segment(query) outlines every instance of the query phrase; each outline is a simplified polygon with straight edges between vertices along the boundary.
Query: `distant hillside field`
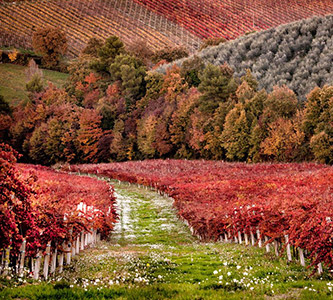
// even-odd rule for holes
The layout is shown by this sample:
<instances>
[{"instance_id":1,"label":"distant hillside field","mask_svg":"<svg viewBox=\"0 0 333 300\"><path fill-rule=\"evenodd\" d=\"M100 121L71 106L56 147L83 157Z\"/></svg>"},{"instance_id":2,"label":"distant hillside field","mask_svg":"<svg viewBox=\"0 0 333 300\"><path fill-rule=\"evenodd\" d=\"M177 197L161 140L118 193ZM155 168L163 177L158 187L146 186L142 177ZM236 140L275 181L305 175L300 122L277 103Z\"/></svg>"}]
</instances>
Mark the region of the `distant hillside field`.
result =
<instances>
[{"instance_id":1,"label":"distant hillside field","mask_svg":"<svg viewBox=\"0 0 333 300\"><path fill-rule=\"evenodd\" d=\"M169 46L185 46L192 52L198 49L203 38L212 37L223 37L227 39L234 39L248 32L258 31L305 18L333 13L333 1L329 0L209 0L96 0L62 0L10 1L0 0L0 44L19 47L31 47L31 36L37 28L49 25L62 28L67 34L69 41L69 56L77 56L91 37L105 38L111 35L117 35L128 45L138 38L146 40L152 49L159 49Z\"/></svg>"},{"instance_id":2,"label":"distant hillside field","mask_svg":"<svg viewBox=\"0 0 333 300\"><path fill-rule=\"evenodd\" d=\"M21 66L12 64L0 64L0 93L10 104L15 106L22 100L27 100L28 98L27 93L25 89L26 81L27 81L26 77L25 72L26 67ZM58 87L62 87L64 84L68 76L68 74L47 70L43 70L43 76L45 85L49 81L56 85Z\"/></svg>"},{"instance_id":3,"label":"distant hillside field","mask_svg":"<svg viewBox=\"0 0 333 300\"><path fill-rule=\"evenodd\" d=\"M264 31L244 36L229 42L205 49L197 55L207 63L211 63L215 65L228 64L235 70L235 75L239 77L243 76L248 68L259 82L259 87L271 91L274 85L286 85L304 100L306 95L316 86L321 86L333 83L333 15L323 17L316 17L295 22L283 25ZM158 70L164 72L171 65L164 65ZM186 59L175 62L179 65Z\"/></svg>"}]
</instances>

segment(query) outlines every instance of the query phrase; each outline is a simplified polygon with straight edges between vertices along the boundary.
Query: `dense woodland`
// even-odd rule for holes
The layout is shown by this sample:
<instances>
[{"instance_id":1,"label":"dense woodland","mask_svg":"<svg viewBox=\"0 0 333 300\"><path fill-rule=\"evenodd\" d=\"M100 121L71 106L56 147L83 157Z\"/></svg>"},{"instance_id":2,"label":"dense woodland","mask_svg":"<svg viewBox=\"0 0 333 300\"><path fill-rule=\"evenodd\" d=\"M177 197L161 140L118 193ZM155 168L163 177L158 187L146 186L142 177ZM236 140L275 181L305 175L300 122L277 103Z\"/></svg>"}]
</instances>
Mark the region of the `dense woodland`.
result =
<instances>
[{"instance_id":1,"label":"dense woodland","mask_svg":"<svg viewBox=\"0 0 333 300\"><path fill-rule=\"evenodd\" d=\"M303 101L290 89L283 85L274 87L270 92L259 88L260 84L248 68L240 78L227 63L213 65L196 56L184 61L180 67L173 66L163 74L150 70L153 63L165 60L170 61L188 54L180 49L152 53L144 42L126 48L119 38L113 36L104 41L92 38L82 53L69 67L70 76L65 89L59 89L50 83L46 87L41 84L42 73L32 60L27 70L29 99L17 107L11 107L1 97L1 139L9 143L24 156L26 161L48 165L60 162L64 163L136 160L151 158L180 158L193 159L198 158L253 162L266 161L295 161L314 160L324 163L333 163L332 137L333 86L327 85L314 88L307 96L307 100ZM44 66L56 68L61 62L61 56L66 48L66 36L57 29L46 28L34 34L34 47L43 57Z\"/></svg>"}]
</instances>

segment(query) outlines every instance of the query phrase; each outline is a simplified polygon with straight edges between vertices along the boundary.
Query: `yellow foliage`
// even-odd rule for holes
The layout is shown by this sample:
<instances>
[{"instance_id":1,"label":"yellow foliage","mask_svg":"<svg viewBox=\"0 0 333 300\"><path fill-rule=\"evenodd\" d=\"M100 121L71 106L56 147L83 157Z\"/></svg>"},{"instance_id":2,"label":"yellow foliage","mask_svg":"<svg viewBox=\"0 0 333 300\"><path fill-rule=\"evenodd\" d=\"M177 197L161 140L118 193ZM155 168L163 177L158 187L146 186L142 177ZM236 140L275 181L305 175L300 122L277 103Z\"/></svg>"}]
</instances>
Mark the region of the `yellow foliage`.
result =
<instances>
[{"instance_id":1,"label":"yellow foliage","mask_svg":"<svg viewBox=\"0 0 333 300\"><path fill-rule=\"evenodd\" d=\"M11 62L13 62L17 59L19 52L17 49L14 49L13 51L8 54L8 56Z\"/></svg>"}]
</instances>

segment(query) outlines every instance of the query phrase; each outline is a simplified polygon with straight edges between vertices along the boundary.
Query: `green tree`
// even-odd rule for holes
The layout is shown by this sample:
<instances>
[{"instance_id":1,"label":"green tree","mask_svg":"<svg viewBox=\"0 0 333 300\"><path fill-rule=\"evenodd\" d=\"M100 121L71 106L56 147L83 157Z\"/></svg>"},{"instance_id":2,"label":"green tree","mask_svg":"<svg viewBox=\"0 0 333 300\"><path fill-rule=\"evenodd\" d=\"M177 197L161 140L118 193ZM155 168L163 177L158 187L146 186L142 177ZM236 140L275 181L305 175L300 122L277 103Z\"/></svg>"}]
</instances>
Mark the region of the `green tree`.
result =
<instances>
[{"instance_id":1,"label":"green tree","mask_svg":"<svg viewBox=\"0 0 333 300\"><path fill-rule=\"evenodd\" d=\"M133 56L125 54L121 54L116 57L114 61L110 66L109 70L110 70L112 81L120 81L123 94L126 100L127 108L130 109L135 103L139 99L144 96L146 88L145 75L146 77L146 69L143 63L139 60Z\"/></svg>"},{"instance_id":2,"label":"green tree","mask_svg":"<svg viewBox=\"0 0 333 300\"><path fill-rule=\"evenodd\" d=\"M31 93L39 93L44 89L42 79L39 74L35 74L29 82L27 82L26 86L26 90Z\"/></svg>"},{"instance_id":3,"label":"green tree","mask_svg":"<svg viewBox=\"0 0 333 300\"><path fill-rule=\"evenodd\" d=\"M91 68L99 72L104 72L108 73L109 71L110 66L118 55L125 53L125 48L123 42L116 36L112 36L108 38L107 38L104 43L102 47L99 49L98 54L98 59L93 61L91 64Z\"/></svg>"},{"instance_id":4,"label":"green tree","mask_svg":"<svg viewBox=\"0 0 333 300\"><path fill-rule=\"evenodd\" d=\"M183 77L190 87L195 86L193 87L198 87L200 83L199 73L203 71L205 67L205 65L203 59L195 55L193 58L185 60L182 64L180 72L181 76Z\"/></svg>"},{"instance_id":5,"label":"green tree","mask_svg":"<svg viewBox=\"0 0 333 300\"><path fill-rule=\"evenodd\" d=\"M198 89L202 94L200 98L201 102L199 107L201 111L208 112L212 112L218 107L220 102L226 102L231 95L236 92L237 88L237 84L232 76L233 72L227 65L219 66L215 66L209 63L204 70L199 74L199 78L201 82Z\"/></svg>"},{"instance_id":6,"label":"green tree","mask_svg":"<svg viewBox=\"0 0 333 300\"><path fill-rule=\"evenodd\" d=\"M97 58L100 50L102 48L103 44L102 40L101 40L97 38L94 37L90 38L86 46L82 51L82 54L84 54L92 56Z\"/></svg>"}]
</instances>

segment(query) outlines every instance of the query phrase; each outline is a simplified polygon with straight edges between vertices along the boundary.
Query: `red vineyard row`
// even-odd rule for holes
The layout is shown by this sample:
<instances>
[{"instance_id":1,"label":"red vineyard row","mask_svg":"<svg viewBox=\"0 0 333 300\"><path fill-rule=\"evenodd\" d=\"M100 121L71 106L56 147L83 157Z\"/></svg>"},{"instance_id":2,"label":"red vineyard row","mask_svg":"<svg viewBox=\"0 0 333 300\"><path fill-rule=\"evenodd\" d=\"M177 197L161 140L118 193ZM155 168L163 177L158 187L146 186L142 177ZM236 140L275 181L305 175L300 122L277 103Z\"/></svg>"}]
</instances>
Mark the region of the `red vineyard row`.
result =
<instances>
[{"instance_id":1,"label":"red vineyard row","mask_svg":"<svg viewBox=\"0 0 333 300\"><path fill-rule=\"evenodd\" d=\"M114 205L115 200L113 188L107 182L84 176L71 175L63 172L58 172L46 167L21 164L14 165L10 159L6 159L10 150L0 148L0 166L1 188L0 207L0 251L1 257L0 273L7 274L11 270L22 274L26 258L30 259L30 271L37 280L39 274L39 270L42 257L52 254L52 261L46 260L44 270L44 277L47 278L48 270L45 275L45 268L51 263L54 273L57 260L62 271L64 255L67 255L67 263L70 263L70 254L76 254L86 246L109 235L112 230L117 217Z\"/></svg>"},{"instance_id":2,"label":"red vineyard row","mask_svg":"<svg viewBox=\"0 0 333 300\"><path fill-rule=\"evenodd\" d=\"M112 178L153 187L173 197L180 217L186 220L193 229L194 233L204 239L227 240L231 238L239 241L254 242L254 234L257 238L255 242L260 244L264 242L274 244L276 253L280 252L277 247L282 249L291 245L306 253L311 265L315 266L322 263L333 269L333 206L333 167L324 165L312 164L256 164L230 163L210 161L152 160L151 161L71 166L72 170L103 175Z\"/></svg>"},{"instance_id":3,"label":"red vineyard row","mask_svg":"<svg viewBox=\"0 0 333 300\"><path fill-rule=\"evenodd\" d=\"M214 36L229 39L233 39L247 32L271 28L283 24L318 15L333 14L333 2L329 0L310 1L308 0L295 1L297 0L249 0L238 0L234 1L226 0L190 0L168 0L164 1L144 0L134 0L135 2L143 5L149 9L183 26L196 35L202 38L206 38Z\"/></svg>"}]
</instances>

